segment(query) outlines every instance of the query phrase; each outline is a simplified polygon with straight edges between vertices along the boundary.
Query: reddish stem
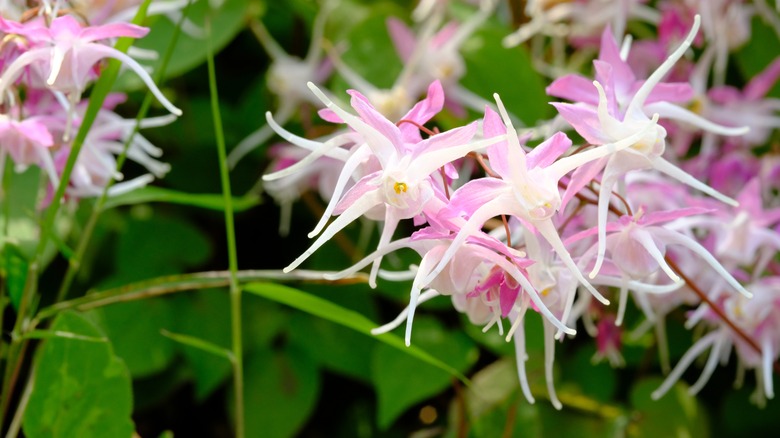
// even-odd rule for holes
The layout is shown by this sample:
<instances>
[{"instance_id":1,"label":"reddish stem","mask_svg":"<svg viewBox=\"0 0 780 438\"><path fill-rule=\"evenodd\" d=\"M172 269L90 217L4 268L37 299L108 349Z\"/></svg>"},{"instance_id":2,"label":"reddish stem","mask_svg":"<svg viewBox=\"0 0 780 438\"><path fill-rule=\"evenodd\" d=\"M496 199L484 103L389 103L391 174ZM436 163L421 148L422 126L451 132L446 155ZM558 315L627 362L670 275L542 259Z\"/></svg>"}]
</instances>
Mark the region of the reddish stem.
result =
<instances>
[{"instance_id":1,"label":"reddish stem","mask_svg":"<svg viewBox=\"0 0 780 438\"><path fill-rule=\"evenodd\" d=\"M406 123L411 124L416 127L421 131L427 134L427 135L432 136L436 135L437 133L414 121L406 119L402 119L397 122L396 125L399 126L403 123Z\"/></svg>"}]
</instances>

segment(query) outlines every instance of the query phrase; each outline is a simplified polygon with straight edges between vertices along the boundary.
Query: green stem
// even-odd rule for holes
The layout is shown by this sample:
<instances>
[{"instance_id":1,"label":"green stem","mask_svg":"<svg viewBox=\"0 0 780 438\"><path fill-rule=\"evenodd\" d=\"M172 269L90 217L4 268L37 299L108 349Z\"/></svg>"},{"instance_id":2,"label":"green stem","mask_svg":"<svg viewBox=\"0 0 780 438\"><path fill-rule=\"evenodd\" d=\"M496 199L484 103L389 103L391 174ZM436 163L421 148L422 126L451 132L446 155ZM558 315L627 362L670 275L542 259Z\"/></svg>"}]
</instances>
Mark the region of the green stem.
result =
<instances>
[{"instance_id":1,"label":"green stem","mask_svg":"<svg viewBox=\"0 0 780 438\"><path fill-rule=\"evenodd\" d=\"M78 271L100 215L108 198L109 189L114 185L115 180L110 178L101 195L96 201L77 245L74 257L71 258L55 302L61 302L66 296ZM170 41L155 73L154 82L159 84L162 80L177 43L183 21L187 16L189 8L194 0L190 0L185 6L172 34ZM136 117L136 123L133 130L124 143L122 153L117 157L116 172L120 172L126 160L129 147L140 128L140 123L147 113L154 99L152 92L148 90Z\"/></svg>"},{"instance_id":2,"label":"green stem","mask_svg":"<svg viewBox=\"0 0 780 438\"><path fill-rule=\"evenodd\" d=\"M206 22L207 42L207 57L211 106L219 161L219 165L224 202L224 208L229 262L230 280L230 292L231 324L234 379L236 437L244 438L244 407L243 384L243 360L241 310L241 291L239 287L237 274L238 268L231 190L222 122L220 113L213 50L211 39L211 23L208 18Z\"/></svg>"},{"instance_id":3,"label":"green stem","mask_svg":"<svg viewBox=\"0 0 780 438\"><path fill-rule=\"evenodd\" d=\"M195 273L165 276L126 285L119 287L93 293L77 298L52 305L39 311L36 317L30 324L31 329L38 326L40 322L55 316L62 311L73 309L80 311L84 311L112 304L160 296L178 292L201 289L226 287L230 285L232 273L228 271L211 271ZM322 272L299 270L289 273L284 273L280 270L245 270L236 272L238 280L242 283L262 281L322 281ZM328 281L329 284L339 284L366 283L367 277L363 274L356 275L337 281Z\"/></svg>"},{"instance_id":4,"label":"green stem","mask_svg":"<svg viewBox=\"0 0 780 438\"><path fill-rule=\"evenodd\" d=\"M10 202L8 198L8 194L11 179L10 174L13 170L12 162L6 157L2 160L4 161L0 167L3 173L2 183L0 195L0 199L2 199L3 223L2 235L5 242L9 237L10 207ZM5 307L10 301L10 295L7 285L7 281L3 281L2 285L0 285L0 328L3 327ZM0 365L2 362L5 343L4 339L0 336ZM5 252L5 243L0 249ZM0 366L1 371L3 366Z\"/></svg>"},{"instance_id":5,"label":"green stem","mask_svg":"<svg viewBox=\"0 0 780 438\"><path fill-rule=\"evenodd\" d=\"M37 292L38 273L49 238L50 234L54 232L54 224L74 167L80 151L106 97L110 91L118 74L121 63L117 60L111 59L92 89L88 106L76 136L73 141L66 163L60 176L60 181L44 216L34 258L29 266L25 287L23 291L11 336L12 339L6 364L0 399L0 426L5 425L6 413L15 384L17 372L24 359L27 342L23 335L29 324L28 308L33 310L30 314L34 313L34 298ZM143 21L151 0L145 0L141 5L132 22L137 24ZM123 37L118 39L114 48L125 53L133 43L133 38Z\"/></svg>"}]
</instances>

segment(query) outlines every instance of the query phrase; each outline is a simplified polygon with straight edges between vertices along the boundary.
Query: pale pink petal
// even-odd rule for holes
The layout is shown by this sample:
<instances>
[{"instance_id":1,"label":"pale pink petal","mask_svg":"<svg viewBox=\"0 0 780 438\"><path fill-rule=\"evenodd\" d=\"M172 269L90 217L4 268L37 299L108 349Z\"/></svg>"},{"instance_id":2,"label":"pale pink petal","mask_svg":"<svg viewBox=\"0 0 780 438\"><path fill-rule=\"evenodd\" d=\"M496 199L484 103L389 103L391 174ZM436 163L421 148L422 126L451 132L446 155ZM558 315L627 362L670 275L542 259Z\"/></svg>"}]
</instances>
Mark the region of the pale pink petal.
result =
<instances>
[{"instance_id":1,"label":"pale pink petal","mask_svg":"<svg viewBox=\"0 0 780 438\"><path fill-rule=\"evenodd\" d=\"M416 159L424 154L449 147L463 145L469 142L476 134L477 126L477 122L473 122L465 126L457 128L435 135L424 140L415 145L412 151L412 158Z\"/></svg>"},{"instance_id":2,"label":"pale pink petal","mask_svg":"<svg viewBox=\"0 0 780 438\"><path fill-rule=\"evenodd\" d=\"M563 193L563 197L561 200L561 210L563 210L567 203L596 177L607 164L608 157L604 157L604 158L586 163L574 170L569 180L569 184Z\"/></svg>"},{"instance_id":3,"label":"pale pink petal","mask_svg":"<svg viewBox=\"0 0 780 438\"><path fill-rule=\"evenodd\" d=\"M614 38L609 24L603 32L601 38L601 43L599 55L599 60L607 63L612 66L615 81L618 82L617 86L628 88L636 79L631 69L626 62L621 59L620 54L620 48Z\"/></svg>"},{"instance_id":4,"label":"pale pink petal","mask_svg":"<svg viewBox=\"0 0 780 438\"><path fill-rule=\"evenodd\" d=\"M646 104L663 101L670 102L687 102L694 98L694 90L689 83L659 83L654 88L646 100ZM637 84L632 91L633 92L638 91L641 85Z\"/></svg>"},{"instance_id":5,"label":"pale pink petal","mask_svg":"<svg viewBox=\"0 0 780 438\"><path fill-rule=\"evenodd\" d=\"M488 148L487 153L491 168L498 174L505 178L509 177L511 174L509 154L507 141L503 140L498 143ZM486 138L491 138L507 134L506 128L498 113L486 106L483 122L483 136Z\"/></svg>"},{"instance_id":6,"label":"pale pink petal","mask_svg":"<svg viewBox=\"0 0 780 438\"><path fill-rule=\"evenodd\" d=\"M678 210L668 211L660 211L648 213L641 218L640 222L644 225L650 225L664 222L668 222L679 218L703 214L713 213L715 210L698 207L690 207L688 208L682 208Z\"/></svg>"},{"instance_id":7,"label":"pale pink petal","mask_svg":"<svg viewBox=\"0 0 780 438\"><path fill-rule=\"evenodd\" d=\"M594 60L593 63L596 74L595 73L596 81L600 83L604 90L608 107L608 113L616 117L622 118L619 109L618 95L624 95L630 86L626 86L626 84L618 84L612 66L604 61ZM617 89L622 85L622 89Z\"/></svg>"},{"instance_id":8,"label":"pale pink petal","mask_svg":"<svg viewBox=\"0 0 780 438\"><path fill-rule=\"evenodd\" d=\"M389 33L396 51L400 59L405 62L410 60L416 45L416 38L413 32L407 27L405 23L398 19L393 17L389 17L386 23Z\"/></svg>"},{"instance_id":9,"label":"pale pink petal","mask_svg":"<svg viewBox=\"0 0 780 438\"><path fill-rule=\"evenodd\" d=\"M81 24L71 15L64 15L53 19L49 27L49 31L53 38L69 34L74 36L79 34L82 30Z\"/></svg>"},{"instance_id":10,"label":"pale pink petal","mask_svg":"<svg viewBox=\"0 0 780 438\"><path fill-rule=\"evenodd\" d=\"M443 46L451 40L458 31L459 24L456 22L450 22L445 26L432 38L431 43L431 47L435 49Z\"/></svg>"},{"instance_id":11,"label":"pale pink petal","mask_svg":"<svg viewBox=\"0 0 780 438\"><path fill-rule=\"evenodd\" d=\"M745 98L749 100L756 100L764 97L771 89L777 81L780 76L780 57L778 57L765 69L760 73L751 79L749 83L745 86L744 91Z\"/></svg>"},{"instance_id":12,"label":"pale pink petal","mask_svg":"<svg viewBox=\"0 0 780 438\"><path fill-rule=\"evenodd\" d=\"M146 36L149 32L149 28L139 26L127 23L113 23L103 25L83 28L79 33L79 39L84 42L91 42L101 40L121 37L140 38Z\"/></svg>"},{"instance_id":13,"label":"pale pink petal","mask_svg":"<svg viewBox=\"0 0 780 438\"><path fill-rule=\"evenodd\" d=\"M349 90L348 92L352 97L350 104L356 111L362 120L368 125L380 133L390 141L397 151L400 150L404 142L399 128L391 122L375 109L364 95L355 90Z\"/></svg>"},{"instance_id":14,"label":"pale pink petal","mask_svg":"<svg viewBox=\"0 0 780 438\"><path fill-rule=\"evenodd\" d=\"M16 124L16 130L23 135L29 140L37 145L44 147L51 147L54 143L51 133L50 133L45 124L32 120L26 120Z\"/></svg>"},{"instance_id":15,"label":"pale pink petal","mask_svg":"<svg viewBox=\"0 0 780 438\"><path fill-rule=\"evenodd\" d=\"M578 75L570 74L557 79L549 86L546 89L546 93L550 96L566 99L574 102L578 102L590 104L594 106L598 104L598 94L592 84L592 80Z\"/></svg>"},{"instance_id":16,"label":"pale pink petal","mask_svg":"<svg viewBox=\"0 0 780 438\"><path fill-rule=\"evenodd\" d=\"M535 167L546 167L553 163L571 147L572 142L563 132L558 132L534 148L531 152L527 154L527 166L530 170Z\"/></svg>"},{"instance_id":17,"label":"pale pink petal","mask_svg":"<svg viewBox=\"0 0 780 438\"><path fill-rule=\"evenodd\" d=\"M551 103L558 111L561 116L588 142L595 145L608 143L611 141L603 135L603 131L596 110L592 108L572 104L560 103Z\"/></svg>"},{"instance_id":18,"label":"pale pink petal","mask_svg":"<svg viewBox=\"0 0 780 438\"><path fill-rule=\"evenodd\" d=\"M450 202L446 209L445 217L463 217L467 219L472 216L475 211L485 204L498 196L511 190L511 188L505 181L495 178L486 177L470 181L455 191L450 199Z\"/></svg>"},{"instance_id":19,"label":"pale pink petal","mask_svg":"<svg viewBox=\"0 0 780 438\"><path fill-rule=\"evenodd\" d=\"M378 189L378 186L373 182L381 175L381 171L377 171L362 178L346 192L336 206L333 212L334 216L340 214L352 205L367 193Z\"/></svg>"},{"instance_id":20,"label":"pale pink petal","mask_svg":"<svg viewBox=\"0 0 780 438\"><path fill-rule=\"evenodd\" d=\"M410 111L401 118L401 120L409 120L421 125L427 122L442 110L445 99L444 92L440 82L436 80L430 84L426 98L417 103ZM402 123L399 127L405 139L409 141L420 140L419 129L412 124L406 123Z\"/></svg>"},{"instance_id":21,"label":"pale pink petal","mask_svg":"<svg viewBox=\"0 0 780 438\"><path fill-rule=\"evenodd\" d=\"M341 124L345 123L335 112L327 108L318 110L318 115L324 120L333 123Z\"/></svg>"}]
</instances>

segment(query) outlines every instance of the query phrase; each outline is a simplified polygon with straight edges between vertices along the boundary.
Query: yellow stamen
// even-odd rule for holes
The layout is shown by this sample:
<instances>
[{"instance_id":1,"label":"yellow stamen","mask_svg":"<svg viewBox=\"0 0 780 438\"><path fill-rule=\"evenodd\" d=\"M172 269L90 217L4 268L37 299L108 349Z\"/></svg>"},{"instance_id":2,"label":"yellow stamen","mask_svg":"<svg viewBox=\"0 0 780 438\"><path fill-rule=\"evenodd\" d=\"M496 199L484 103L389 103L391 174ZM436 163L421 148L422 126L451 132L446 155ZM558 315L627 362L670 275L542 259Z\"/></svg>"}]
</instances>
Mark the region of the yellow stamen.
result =
<instances>
[{"instance_id":1,"label":"yellow stamen","mask_svg":"<svg viewBox=\"0 0 780 438\"><path fill-rule=\"evenodd\" d=\"M689 104L688 109L694 113L697 114L701 114L704 106L704 104L700 98L694 98L692 102Z\"/></svg>"},{"instance_id":2,"label":"yellow stamen","mask_svg":"<svg viewBox=\"0 0 780 438\"><path fill-rule=\"evenodd\" d=\"M402 192L406 193L408 188L406 183L402 182L396 182L394 185L394 190L398 195Z\"/></svg>"}]
</instances>

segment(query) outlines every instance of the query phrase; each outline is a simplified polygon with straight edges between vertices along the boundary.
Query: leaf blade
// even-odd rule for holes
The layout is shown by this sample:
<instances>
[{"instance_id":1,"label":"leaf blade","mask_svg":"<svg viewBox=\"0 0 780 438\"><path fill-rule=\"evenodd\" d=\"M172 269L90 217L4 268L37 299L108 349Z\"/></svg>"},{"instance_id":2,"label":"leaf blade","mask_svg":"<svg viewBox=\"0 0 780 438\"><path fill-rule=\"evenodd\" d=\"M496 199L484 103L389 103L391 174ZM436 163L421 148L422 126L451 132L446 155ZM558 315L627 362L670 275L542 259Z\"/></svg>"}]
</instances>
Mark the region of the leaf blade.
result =
<instances>
[{"instance_id":1,"label":"leaf blade","mask_svg":"<svg viewBox=\"0 0 780 438\"><path fill-rule=\"evenodd\" d=\"M368 336L375 337L377 340L417 358L452 375L468 386L471 382L459 371L415 346L406 347L403 339L390 333L375 336L370 333L377 325L363 315L334 304L328 301L302 291L286 286L270 283L249 283L242 288L246 291L292 307L305 312L328 320L352 329Z\"/></svg>"}]
</instances>

